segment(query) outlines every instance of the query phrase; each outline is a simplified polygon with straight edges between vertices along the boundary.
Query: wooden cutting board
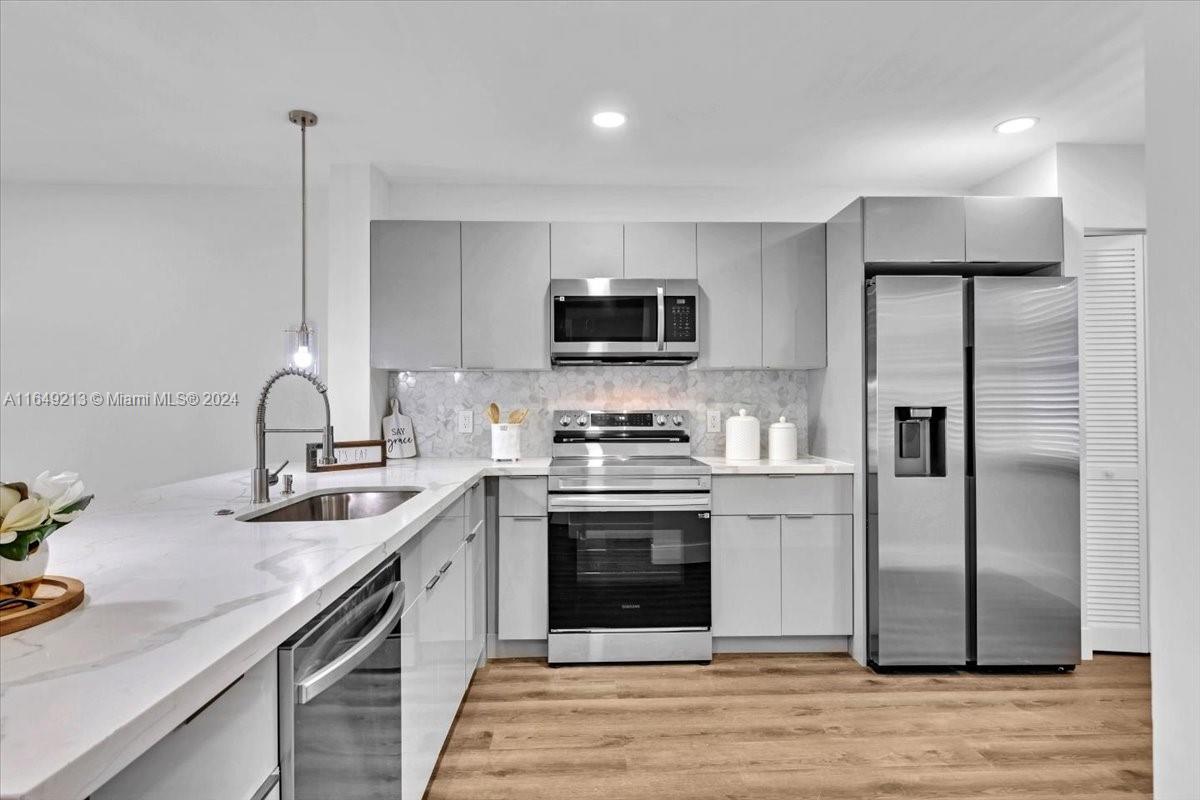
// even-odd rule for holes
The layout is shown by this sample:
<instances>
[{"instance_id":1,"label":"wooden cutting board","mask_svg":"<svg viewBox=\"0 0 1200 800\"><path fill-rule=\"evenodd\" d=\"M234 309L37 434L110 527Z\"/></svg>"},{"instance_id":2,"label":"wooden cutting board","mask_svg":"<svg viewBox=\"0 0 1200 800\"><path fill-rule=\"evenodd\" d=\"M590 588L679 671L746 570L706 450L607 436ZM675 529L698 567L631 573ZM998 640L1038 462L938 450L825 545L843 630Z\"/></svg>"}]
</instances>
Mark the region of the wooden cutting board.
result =
<instances>
[{"instance_id":1,"label":"wooden cutting board","mask_svg":"<svg viewBox=\"0 0 1200 800\"><path fill-rule=\"evenodd\" d=\"M85 595L84 584L76 578L46 575L31 598L0 598L0 636L26 629L66 614L81 604Z\"/></svg>"}]
</instances>

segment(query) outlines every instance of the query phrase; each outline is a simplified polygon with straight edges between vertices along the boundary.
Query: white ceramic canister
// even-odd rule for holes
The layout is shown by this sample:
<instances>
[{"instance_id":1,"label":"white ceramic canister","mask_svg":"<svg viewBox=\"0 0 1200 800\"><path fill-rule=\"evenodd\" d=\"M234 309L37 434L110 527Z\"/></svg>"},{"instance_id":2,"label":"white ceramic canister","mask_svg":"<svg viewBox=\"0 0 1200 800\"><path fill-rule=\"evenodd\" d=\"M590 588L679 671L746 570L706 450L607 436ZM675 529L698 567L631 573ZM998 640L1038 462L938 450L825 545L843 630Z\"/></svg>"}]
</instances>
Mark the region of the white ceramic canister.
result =
<instances>
[{"instance_id":1,"label":"white ceramic canister","mask_svg":"<svg viewBox=\"0 0 1200 800\"><path fill-rule=\"evenodd\" d=\"M725 426L726 452L726 460L749 461L759 460L761 451L760 436L760 424L758 419L747 415L746 409L740 409L738 414L727 418Z\"/></svg>"},{"instance_id":2,"label":"white ceramic canister","mask_svg":"<svg viewBox=\"0 0 1200 800\"><path fill-rule=\"evenodd\" d=\"M768 460L773 461L788 461L797 459L797 428L795 424L787 421L785 417L781 416L778 421L770 425L768 431Z\"/></svg>"},{"instance_id":3,"label":"white ceramic canister","mask_svg":"<svg viewBox=\"0 0 1200 800\"><path fill-rule=\"evenodd\" d=\"M521 425L508 423L491 424L491 444L492 460L497 461L515 461L520 459L520 443Z\"/></svg>"}]
</instances>

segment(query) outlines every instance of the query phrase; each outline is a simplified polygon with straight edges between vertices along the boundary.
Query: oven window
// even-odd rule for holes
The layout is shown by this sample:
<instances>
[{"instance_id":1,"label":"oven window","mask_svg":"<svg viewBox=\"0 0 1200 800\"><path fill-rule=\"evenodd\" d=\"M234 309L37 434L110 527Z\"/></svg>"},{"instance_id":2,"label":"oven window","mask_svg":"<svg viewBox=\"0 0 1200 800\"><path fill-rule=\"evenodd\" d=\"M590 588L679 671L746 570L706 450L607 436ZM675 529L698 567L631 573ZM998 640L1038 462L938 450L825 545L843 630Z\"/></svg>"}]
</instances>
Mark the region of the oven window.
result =
<instances>
[{"instance_id":1,"label":"oven window","mask_svg":"<svg viewBox=\"0 0 1200 800\"><path fill-rule=\"evenodd\" d=\"M653 297L630 296L616 297L595 297L568 296L554 299L554 342L657 342L657 299Z\"/></svg>"},{"instance_id":2,"label":"oven window","mask_svg":"<svg viewBox=\"0 0 1200 800\"><path fill-rule=\"evenodd\" d=\"M709 519L694 511L555 512L550 515L550 630L569 630L614 628L654 628L709 627L711 618Z\"/></svg>"}]
</instances>

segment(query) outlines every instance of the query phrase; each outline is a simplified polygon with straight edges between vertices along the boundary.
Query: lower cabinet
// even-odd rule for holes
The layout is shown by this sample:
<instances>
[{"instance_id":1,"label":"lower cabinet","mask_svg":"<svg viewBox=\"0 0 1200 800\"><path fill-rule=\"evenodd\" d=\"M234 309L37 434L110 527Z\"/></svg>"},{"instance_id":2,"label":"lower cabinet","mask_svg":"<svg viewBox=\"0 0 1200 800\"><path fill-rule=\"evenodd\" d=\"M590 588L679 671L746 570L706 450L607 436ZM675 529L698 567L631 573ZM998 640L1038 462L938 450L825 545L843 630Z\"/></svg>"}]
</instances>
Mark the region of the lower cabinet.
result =
<instances>
[{"instance_id":1,"label":"lower cabinet","mask_svg":"<svg viewBox=\"0 0 1200 800\"><path fill-rule=\"evenodd\" d=\"M486 597L486 571L484 523L481 518L475 529L468 533L464 546L465 551L463 560L466 573L465 583L466 609L466 637L465 676L468 683L483 655L486 645L487 606Z\"/></svg>"},{"instance_id":2,"label":"lower cabinet","mask_svg":"<svg viewBox=\"0 0 1200 800\"><path fill-rule=\"evenodd\" d=\"M720 637L847 636L852 633L852 517L848 515L714 515L712 519L712 635Z\"/></svg>"},{"instance_id":3,"label":"lower cabinet","mask_svg":"<svg viewBox=\"0 0 1200 800\"><path fill-rule=\"evenodd\" d=\"M546 516L500 517L498 535L497 604L498 625L497 634L499 639L546 639L548 634L548 525Z\"/></svg>"},{"instance_id":4,"label":"lower cabinet","mask_svg":"<svg viewBox=\"0 0 1200 800\"><path fill-rule=\"evenodd\" d=\"M200 800L250 800L278 777L278 680L276 655L273 651L191 717L91 795L92 800L160 800L164 798L196 798Z\"/></svg>"},{"instance_id":5,"label":"lower cabinet","mask_svg":"<svg viewBox=\"0 0 1200 800\"><path fill-rule=\"evenodd\" d=\"M781 624L780 542L779 517L773 515L761 516L712 516L711 535L712 579L712 631L714 636L779 636Z\"/></svg>"}]
</instances>

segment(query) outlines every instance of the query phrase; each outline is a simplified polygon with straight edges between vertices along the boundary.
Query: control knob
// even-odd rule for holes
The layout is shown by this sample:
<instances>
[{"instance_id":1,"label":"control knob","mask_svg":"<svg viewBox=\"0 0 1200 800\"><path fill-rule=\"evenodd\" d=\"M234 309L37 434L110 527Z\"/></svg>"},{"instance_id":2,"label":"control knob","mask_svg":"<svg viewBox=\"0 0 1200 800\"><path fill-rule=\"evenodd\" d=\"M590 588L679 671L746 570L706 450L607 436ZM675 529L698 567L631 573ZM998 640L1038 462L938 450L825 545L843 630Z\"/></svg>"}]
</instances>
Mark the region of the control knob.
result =
<instances>
[{"instance_id":1,"label":"control knob","mask_svg":"<svg viewBox=\"0 0 1200 800\"><path fill-rule=\"evenodd\" d=\"M666 424L666 419L665 415L658 414L660 415L655 415L654 421L656 425L662 426Z\"/></svg>"},{"instance_id":2,"label":"control knob","mask_svg":"<svg viewBox=\"0 0 1200 800\"><path fill-rule=\"evenodd\" d=\"M564 414L560 417L559 422L560 426L563 427L569 426L573 418L569 415Z\"/></svg>"},{"instance_id":3,"label":"control knob","mask_svg":"<svg viewBox=\"0 0 1200 800\"><path fill-rule=\"evenodd\" d=\"M589 418L587 414L582 414L577 417L576 422L579 426L585 426L589 423Z\"/></svg>"},{"instance_id":4,"label":"control knob","mask_svg":"<svg viewBox=\"0 0 1200 800\"><path fill-rule=\"evenodd\" d=\"M684 421L682 415L674 414L671 419L673 426L679 427L683 425Z\"/></svg>"}]
</instances>

